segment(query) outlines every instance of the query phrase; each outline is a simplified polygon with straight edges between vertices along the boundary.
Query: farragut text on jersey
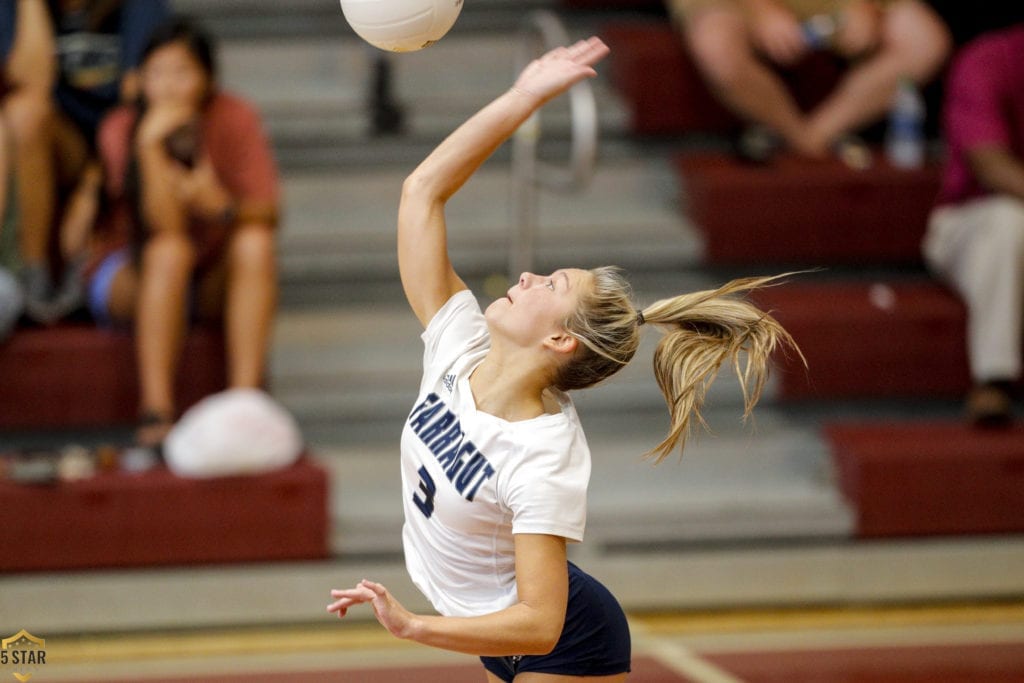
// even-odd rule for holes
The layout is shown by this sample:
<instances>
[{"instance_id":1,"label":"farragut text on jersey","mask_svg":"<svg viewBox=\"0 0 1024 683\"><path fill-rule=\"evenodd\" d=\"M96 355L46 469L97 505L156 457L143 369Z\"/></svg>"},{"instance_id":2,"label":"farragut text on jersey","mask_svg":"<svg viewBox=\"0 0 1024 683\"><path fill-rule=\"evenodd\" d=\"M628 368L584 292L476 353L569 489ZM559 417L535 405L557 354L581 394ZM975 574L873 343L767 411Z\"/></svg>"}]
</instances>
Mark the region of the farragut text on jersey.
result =
<instances>
[{"instance_id":1,"label":"farragut text on jersey","mask_svg":"<svg viewBox=\"0 0 1024 683\"><path fill-rule=\"evenodd\" d=\"M463 431L457 416L451 412L437 394L431 392L409 415L409 425L436 458L458 493L468 501L473 500L481 485L495 474L494 468Z\"/></svg>"}]
</instances>

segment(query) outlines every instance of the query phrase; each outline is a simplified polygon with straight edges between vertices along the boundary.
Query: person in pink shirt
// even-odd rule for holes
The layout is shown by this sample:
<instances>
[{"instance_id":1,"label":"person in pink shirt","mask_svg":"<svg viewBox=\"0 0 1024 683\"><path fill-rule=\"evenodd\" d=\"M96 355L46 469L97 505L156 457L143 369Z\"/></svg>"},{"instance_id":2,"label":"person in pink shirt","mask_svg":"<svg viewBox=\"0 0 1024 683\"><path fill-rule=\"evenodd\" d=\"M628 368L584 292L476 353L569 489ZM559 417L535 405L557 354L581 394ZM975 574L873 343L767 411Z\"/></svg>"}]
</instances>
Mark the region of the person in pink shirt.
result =
<instances>
[{"instance_id":1,"label":"person in pink shirt","mask_svg":"<svg viewBox=\"0 0 1024 683\"><path fill-rule=\"evenodd\" d=\"M155 29L140 66L140 104L116 109L102 122L98 135L107 210L102 232L95 237L87 298L93 315L101 322L134 322L141 397L138 444L157 447L178 414L173 389L190 314L205 319L223 319L227 340L228 380L231 387L259 387L262 383L277 292L275 235L278 213L278 175L270 144L255 108L243 99L216 89L212 45L203 32L186 20L174 19Z\"/></svg>"},{"instance_id":2,"label":"person in pink shirt","mask_svg":"<svg viewBox=\"0 0 1024 683\"><path fill-rule=\"evenodd\" d=\"M968 346L970 370L974 384L967 398L967 417L975 424L987 426L1008 424L1012 416L1011 385L1022 376L1022 316L1024 312L1024 23L982 35L961 48L951 65L945 92L943 125L948 152L943 181L922 247L928 266L962 295L968 310Z\"/></svg>"}]
</instances>

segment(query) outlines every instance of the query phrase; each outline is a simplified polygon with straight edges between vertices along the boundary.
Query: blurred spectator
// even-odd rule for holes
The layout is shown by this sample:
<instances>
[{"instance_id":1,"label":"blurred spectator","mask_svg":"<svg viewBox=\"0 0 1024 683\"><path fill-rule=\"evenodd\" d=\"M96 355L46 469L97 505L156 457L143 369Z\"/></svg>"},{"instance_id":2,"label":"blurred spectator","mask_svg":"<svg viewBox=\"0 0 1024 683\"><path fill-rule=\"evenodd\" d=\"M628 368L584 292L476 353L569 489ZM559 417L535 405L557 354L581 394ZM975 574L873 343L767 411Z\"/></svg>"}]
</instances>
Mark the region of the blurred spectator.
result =
<instances>
[{"instance_id":1,"label":"blurred spectator","mask_svg":"<svg viewBox=\"0 0 1024 683\"><path fill-rule=\"evenodd\" d=\"M949 71L944 108L944 125L948 154L942 187L922 248L928 264L959 291L967 304L969 365L975 385L967 398L968 419L979 425L1005 424L1011 417L1010 385L1021 377L1022 319L1024 312L1024 23L981 36L960 49Z\"/></svg>"},{"instance_id":2,"label":"blurred spectator","mask_svg":"<svg viewBox=\"0 0 1024 683\"><path fill-rule=\"evenodd\" d=\"M814 158L823 158L847 142L850 135L881 118L889 109L899 81L905 78L922 85L937 73L949 53L951 41L946 25L923 0L669 0L697 64L720 99L747 122L763 126L795 152ZM777 68L793 66L813 49L829 49L850 63L842 79L826 99L810 112L802 111L780 76Z\"/></svg>"},{"instance_id":3,"label":"blurred spectator","mask_svg":"<svg viewBox=\"0 0 1024 683\"><path fill-rule=\"evenodd\" d=\"M53 33L44 0L0 0L0 61L3 67L0 91L4 132L2 154L7 171L3 177L2 202L4 223L0 237L4 264L11 268L24 267L23 275L29 296L38 293L46 261L46 246L53 215L54 185L46 180L53 178L53 157L49 144L48 129L53 117L51 95L55 74Z\"/></svg>"},{"instance_id":4,"label":"blurred spectator","mask_svg":"<svg viewBox=\"0 0 1024 683\"><path fill-rule=\"evenodd\" d=\"M275 243L279 181L270 146L256 109L244 100L216 89L214 55L209 38L197 27L185 19L173 19L157 28L145 49L140 70L140 97L137 105L118 108L102 123L98 138L110 208L109 223L97 238L95 263L89 282L89 304L96 319L117 322L134 320L141 400L138 442L145 446L157 446L172 424L176 411L173 387L189 317L224 318L230 387L261 386L277 294Z\"/></svg>"},{"instance_id":5,"label":"blurred spectator","mask_svg":"<svg viewBox=\"0 0 1024 683\"><path fill-rule=\"evenodd\" d=\"M57 56L57 80L54 93L57 109L46 130L47 142L54 150L49 157L56 160L56 166L48 169L49 175L37 175L34 192L49 195L51 205L57 207L57 221L53 220L53 209L30 222L34 239L29 248L31 264L27 272L30 284L27 311L37 322L52 323L82 303L84 255L86 241L99 207L91 200L100 181L99 166L96 156L96 131L102 117L116 105L133 100L137 93L136 71L144 45L154 27L169 15L166 0L47 0L54 30ZM60 289L54 293L50 276L53 268L45 266L54 222L58 225L60 240L59 248L64 267Z\"/></svg>"}]
</instances>

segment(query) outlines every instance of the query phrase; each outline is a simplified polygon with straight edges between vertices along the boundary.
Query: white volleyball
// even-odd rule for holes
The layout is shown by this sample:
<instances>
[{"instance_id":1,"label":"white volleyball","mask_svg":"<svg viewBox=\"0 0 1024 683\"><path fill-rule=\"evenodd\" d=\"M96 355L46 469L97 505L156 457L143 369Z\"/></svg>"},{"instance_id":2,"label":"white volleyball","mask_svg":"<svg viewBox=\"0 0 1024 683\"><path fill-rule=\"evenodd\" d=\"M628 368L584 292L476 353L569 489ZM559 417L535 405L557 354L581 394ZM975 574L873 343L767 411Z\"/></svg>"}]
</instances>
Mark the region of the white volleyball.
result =
<instances>
[{"instance_id":1,"label":"white volleyball","mask_svg":"<svg viewBox=\"0 0 1024 683\"><path fill-rule=\"evenodd\" d=\"M341 8L348 23L361 38L380 49L397 52L415 51L426 47L441 39L453 26L462 8L463 0L340 0Z\"/></svg>"}]
</instances>

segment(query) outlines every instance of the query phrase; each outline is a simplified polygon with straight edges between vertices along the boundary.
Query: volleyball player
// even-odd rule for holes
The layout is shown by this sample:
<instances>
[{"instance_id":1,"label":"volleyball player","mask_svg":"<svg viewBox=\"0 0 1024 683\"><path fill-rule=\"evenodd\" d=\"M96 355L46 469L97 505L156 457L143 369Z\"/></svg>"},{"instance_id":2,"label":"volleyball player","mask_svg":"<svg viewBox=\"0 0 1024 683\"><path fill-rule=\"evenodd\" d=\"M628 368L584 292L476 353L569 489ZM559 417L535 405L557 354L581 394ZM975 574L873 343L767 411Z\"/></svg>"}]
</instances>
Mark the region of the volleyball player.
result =
<instances>
[{"instance_id":1,"label":"volleyball player","mask_svg":"<svg viewBox=\"0 0 1024 683\"><path fill-rule=\"evenodd\" d=\"M591 457L568 391L594 385L620 369L634 356L645 321L668 329L655 355L656 375L672 411L671 432L654 451L658 459L683 446L691 419L699 420L703 395L721 363L745 352L749 360L741 374L749 411L760 395L771 349L792 339L771 317L729 294L763 284L767 279L735 281L718 290L693 293L658 302L640 311L631 303L629 287L615 268L561 269L549 275L523 274L506 295L482 310L448 260L444 204L505 139L546 102L595 72L593 67L609 50L597 37L554 50L526 66L513 87L469 119L435 149L404 182L398 216L398 251L401 280L411 308L424 326L424 373L418 398L405 423L400 447L405 515L403 541L408 572L441 616L412 614L383 585L366 579L350 589L334 590L328 610L342 616L355 604L370 603L379 622L397 637L481 657L489 681L624 681L630 669L630 637L624 612L606 588L567 560L567 544L583 541Z\"/></svg>"}]
</instances>

